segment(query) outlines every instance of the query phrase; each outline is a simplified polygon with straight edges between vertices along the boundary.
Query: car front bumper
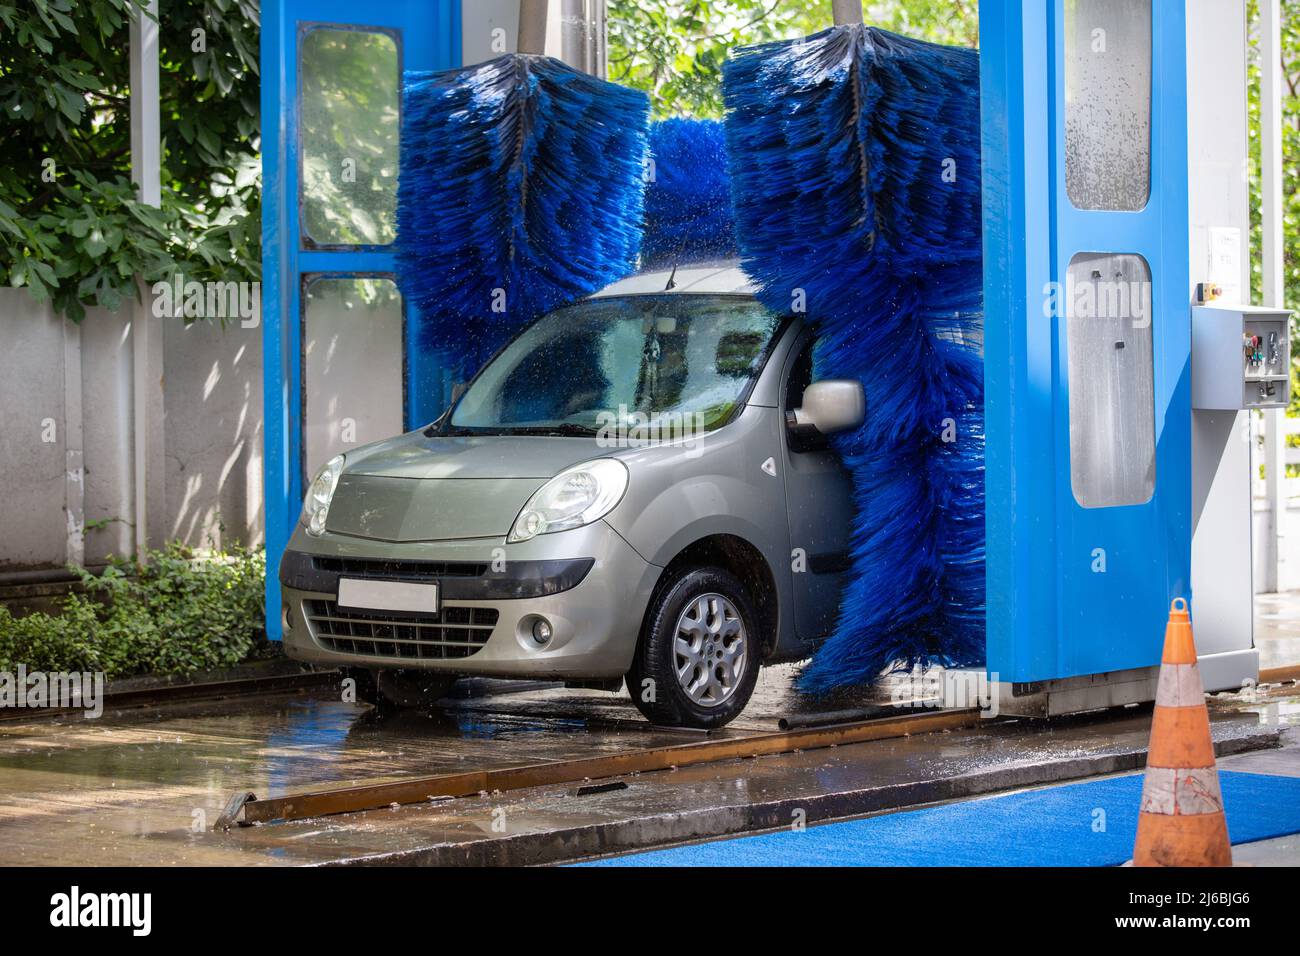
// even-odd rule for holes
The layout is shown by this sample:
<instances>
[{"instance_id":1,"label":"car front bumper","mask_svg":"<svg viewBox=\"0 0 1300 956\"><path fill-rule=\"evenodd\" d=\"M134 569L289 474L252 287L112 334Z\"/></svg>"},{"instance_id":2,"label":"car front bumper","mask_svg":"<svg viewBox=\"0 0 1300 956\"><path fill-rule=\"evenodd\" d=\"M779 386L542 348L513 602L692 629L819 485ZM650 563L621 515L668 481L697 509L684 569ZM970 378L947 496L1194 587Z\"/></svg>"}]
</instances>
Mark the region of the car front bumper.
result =
<instances>
[{"instance_id":1,"label":"car front bumper","mask_svg":"<svg viewBox=\"0 0 1300 956\"><path fill-rule=\"evenodd\" d=\"M602 520L580 529L539 536L527 542L507 545L502 538L396 543L329 534L313 538L298 526L280 563L284 649L291 658L332 666L416 669L453 674L605 681L623 676L630 667L645 609L661 569L648 563ZM431 616L345 611L336 606L338 577L435 580L440 584L439 613ZM531 626L540 616L550 623L553 637L542 647L533 639Z\"/></svg>"}]
</instances>

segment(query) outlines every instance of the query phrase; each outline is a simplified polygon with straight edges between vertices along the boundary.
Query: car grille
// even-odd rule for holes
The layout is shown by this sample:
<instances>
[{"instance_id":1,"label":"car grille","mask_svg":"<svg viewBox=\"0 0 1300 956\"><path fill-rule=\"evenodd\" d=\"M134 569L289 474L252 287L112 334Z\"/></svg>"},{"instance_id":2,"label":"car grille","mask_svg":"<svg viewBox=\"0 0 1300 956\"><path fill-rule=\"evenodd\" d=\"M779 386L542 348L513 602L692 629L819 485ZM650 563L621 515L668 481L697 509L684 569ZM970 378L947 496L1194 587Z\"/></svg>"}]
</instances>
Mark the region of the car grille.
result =
<instances>
[{"instance_id":1,"label":"car grille","mask_svg":"<svg viewBox=\"0 0 1300 956\"><path fill-rule=\"evenodd\" d=\"M488 641L499 617L498 609L484 607L444 606L438 614L415 618L398 617L386 612L365 612L352 609L340 609L334 600L308 600L304 602L305 615L316 640L327 650L364 655L423 660L449 660L466 658L474 654Z\"/></svg>"},{"instance_id":2,"label":"car grille","mask_svg":"<svg viewBox=\"0 0 1300 956\"><path fill-rule=\"evenodd\" d=\"M419 580L446 577L480 577L486 574L489 568L489 563L397 560L314 556L312 560L314 568L319 571L339 573L350 576L387 579Z\"/></svg>"}]
</instances>

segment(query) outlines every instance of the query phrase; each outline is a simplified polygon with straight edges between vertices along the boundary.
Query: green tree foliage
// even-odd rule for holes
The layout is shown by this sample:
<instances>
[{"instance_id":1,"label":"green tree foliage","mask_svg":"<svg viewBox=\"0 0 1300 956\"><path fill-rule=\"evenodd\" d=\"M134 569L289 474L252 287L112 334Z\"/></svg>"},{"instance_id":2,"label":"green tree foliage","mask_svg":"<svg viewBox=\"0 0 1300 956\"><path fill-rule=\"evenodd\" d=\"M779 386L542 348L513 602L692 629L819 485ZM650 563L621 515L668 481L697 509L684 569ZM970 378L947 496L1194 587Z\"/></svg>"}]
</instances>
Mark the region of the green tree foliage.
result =
<instances>
[{"instance_id":1,"label":"green tree foliage","mask_svg":"<svg viewBox=\"0 0 1300 956\"><path fill-rule=\"evenodd\" d=\"M722 116L721 67L732 47L808 35L832 26L829 0L611 0L608 11L610 79L646 91L651 97L656 117L687 115L714 118ZM864 10L867 23L934 42L972 46L978 43L977 4L971 0L868 0Z\"/></svg>"},{"instance_id":2,"label":"green tree foliage","mask_svg":"<svg viewBox=\"0 0 1300 956\"><path fill-rule=\"evenodd\" d=\"M159 209L139 204L130 176L129 19L145 0L32 0L20 4L0 3L0 151L0 269L11 286L26 287L38 301L52 300L56 310L79 322L87 306L118 307L124 295L134 295L136 274L152 282L180 269L188 279L249 280L260 275L259 6L256 0L162 0L160 13L161 131L163 140L162 205Z\"/></svg>"}]
</instances>

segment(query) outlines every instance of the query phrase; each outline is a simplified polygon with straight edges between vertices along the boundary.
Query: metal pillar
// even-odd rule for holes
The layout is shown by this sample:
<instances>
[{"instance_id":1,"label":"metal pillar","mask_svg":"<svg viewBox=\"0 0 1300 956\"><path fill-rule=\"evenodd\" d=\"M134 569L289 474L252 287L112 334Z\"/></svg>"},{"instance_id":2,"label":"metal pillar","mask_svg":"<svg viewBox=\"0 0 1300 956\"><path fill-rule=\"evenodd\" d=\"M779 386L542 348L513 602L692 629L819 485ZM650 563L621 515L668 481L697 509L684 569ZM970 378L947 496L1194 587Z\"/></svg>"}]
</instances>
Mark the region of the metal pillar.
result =
<instances>
[{"instance_id":1,"label":"metal pillar","mask_svg":"<svg viewBox=\"0 0 1300 956\"><path fill-rule=\"evenodd\" d=\"M520 8L517 50L519 54L541 55L545 54L549 0L520 0Z\"/></svg>"},{"instance_id":2,"label":"metal pillar","mask_svg":"<svg viewBox=\"0 0 1300 956\"><path fill-rule=\"evenodd\" d=\"M846 25L858 23L863 23L863 15L862 0L832 0L832 10L835 25Z\"/></svg>"},{"instance_id":3,"label":"metal pillar","mask_svg":"<svg viewBox=\"0 0 1300 956\"><path fill-rule=\"evenodd\" d=\"M132 361L134 540L137 557L141 557L149 543L149 517L151 508L162 506L162 331L160 324L151 321L147 297L134 304L132 325ZM158 2L151 0L144 11L136 10L130 23L130 116L132 175L141 203L157 206L161 204L160 171L161 152L159 102Z\"/></svg>"},{"instance_id":4,"label":"metal pillar","mask_svg":"<svg viewBox=\"0 0 1300 956\"><path fill-rule=\"evenodd\" d=\"M567 64L595 76L605 78L607 74L606 45L606 0L562 0L561 27L561 58Z\"/></svg>"},{"instance_id":5,"label":"metal pillar","mask_svg":"<svg viewBox=\"0 0 1300 956\"><path fill-rule=\"evenodd\" d=\"M1282 110L1281 103L1281 23L1280 0L1259 0L1261 69L1260 112L1261 133L1262 305L1281 309L1285 307L1283 244ZM1259 590L1266 592L1276 592L1280 586L1279 564L1285 552L1281 544L1285 518L1285 442L1282 426L1285 409L1271 409L1263 412L1266 427L1263 462L1269 523L1263 544L1263 564Z\"/></svg>"}]
</instances>

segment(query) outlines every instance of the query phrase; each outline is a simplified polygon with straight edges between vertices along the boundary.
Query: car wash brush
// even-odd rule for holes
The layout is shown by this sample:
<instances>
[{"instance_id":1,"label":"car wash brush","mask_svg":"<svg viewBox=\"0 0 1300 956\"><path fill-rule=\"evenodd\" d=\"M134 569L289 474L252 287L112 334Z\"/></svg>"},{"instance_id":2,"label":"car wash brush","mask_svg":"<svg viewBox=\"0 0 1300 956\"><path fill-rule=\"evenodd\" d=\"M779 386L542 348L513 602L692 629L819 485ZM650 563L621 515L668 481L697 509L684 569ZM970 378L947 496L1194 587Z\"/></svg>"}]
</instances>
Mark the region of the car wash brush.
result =
<instances>
[{"instance_id":1,"label":"car wash brush","mask_svg":"<svg viewBox=\"0 0 1300 956\"><path fill-rule=\"evenodd\" d=\"M543 55L547 0L521 0L519 52L462 69L404 75L397 215L397 255L400 289L422 316L428 344L448 355L462 377L474 371L510 335L536 316L590 293L632 271L640 248L649 101L643 93L596 78Z\"/></svg>"},{"instance_id":2,"label":"car wash brush","mask_svg":"<svg viewBox=\"0 0 1300 956\"><path fill-rule=\"evenodd\" d=\"M645 226L641 254L642 269L737 258L737 249L723 124L715 120L675 117L652 124L649 138L650 150L645 201Z\"/></svg>"},{"instance_id":3,"label":"car wash brush","mask_svg":"<svg viewBox=\"0 0 1300 956\"><path fill-rule=\"evenodd\" d=\"M975 663L983 659L983 447L981 329L982 301L978 59L975 51L934 45L863 26L859 2L835 2L836 26L815 36L739 49L724 67L727 146L741 259L769 309L806 313L818 332L817 377L857 379L863 383L868 409L863 427L832 439L856 481L850 572L835 632L820 649L801 680L813 692L872 681L890 669Z\"/></svg>"}]
</instances>

